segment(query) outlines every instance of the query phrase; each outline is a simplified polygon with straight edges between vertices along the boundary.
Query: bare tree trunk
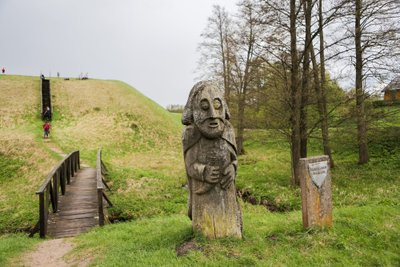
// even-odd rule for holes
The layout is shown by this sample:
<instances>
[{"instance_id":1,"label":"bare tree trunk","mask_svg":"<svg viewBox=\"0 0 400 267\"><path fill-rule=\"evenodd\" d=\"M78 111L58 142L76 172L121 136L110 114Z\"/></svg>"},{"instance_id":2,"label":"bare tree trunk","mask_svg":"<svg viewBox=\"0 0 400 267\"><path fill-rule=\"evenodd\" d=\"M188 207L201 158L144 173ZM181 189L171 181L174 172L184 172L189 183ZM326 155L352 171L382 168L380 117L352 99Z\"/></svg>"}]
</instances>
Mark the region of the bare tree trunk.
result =
<instances>
[{"instance_id":1,"label":"bare tree trunk","mask_svg":"<svg viewBox=\"0 0 400 267\"><path fill-rule=\"evenodd\" d=\"M355 34L356 68L356 99L357 121L358 138L359 154L359 164L363 164L368 162L369 158L367 140L367 132L365 110L364 100L363 81L363 52L361 42L362 33L361 24L362 4L362 0L355 0L356 7L355 18Z\"/></svg>"},{"instance_id":2,"label":"bare tree trunk","mask_svg":"<svg viewBox=\"0 0 400 267\"><path fill-rule=\"evenodd\" d=\"M221 15L221 13L218 13L219 19L220 22L218 26L219 32L220 46L222 62L223 74L224 87L225 97L229 104L229 99L230 93L228 85L227 66L227 58L225 53L225 49L226 49L224 44L225 44L224 38L223 25Z\"/></svg>"},{"instance_id":3,"label":"bare tree trunk","mask_svg":"<svg viewBox=\"0 0 400 267\"><path fill-rule=\"evenodd\" d=\"M212 14L208 19L208 24L205 31L201 35L204 39L204 41L200 43L199 47L202 51L202 62L216 61L214 63L212 76L217 76L222 79L225 93L226 100L229 104L231 91L231 66L232 62L231 53L231 40L233 33L233 26L231 22L229 14L225 10L225 9L218 5L213 6Z\"/></svg>"},{"instance_id":4,"label":"bare tree trunk","mask_svg":"<svg viewBox=\"0 0 400 267\"><path fill-rule=\"evenodd\" d=\"M231 58L230 49L231 49L229 45L228 36L225 37L226 45L226 53L227 51L226 60L226 70L225 74L226 76L226 80L224 80L225 92L226 101L227 101L229 107L231 100L230 98L231 94Z\"/></svg>"},{"instance_id":5,"label":"bare tree trunk","mask_svg":"<svg viewBox=\"0 0 400 267\"><path fill-rule=\"evenodd\" d=\"M329 155L331 168L335 165L333 161L329 141L328 118L327 116L326 101L326 97L323 92L325 89L323 85L324 82L320 76L318 68L320 68L322 74L322 64L318 66L313 46L311 52L311 56L313 65L313 69L314 89L316 93L317 97L317 104L320 121L321 125L321 129L324 155Z\"/></svg>"},{"instance_id":6,"label":"bare tree trunk","mask_svg":"<svg viewBox=\"0 0 400 267\"><path fill-rule=\"evenodd\" d=\"M306 120L307 114L305 104L308 100L308 97L303 94L302 95L301 99L300 118L300 157L302 158L306 158L307 156L307 145L308 141L307 124L307 118Z\"/></svg>"},{"instance_id":7,"label":"bare tree trunk","mask_svg":"<svg viewBox=\"0 0 400 267\"><path fill-rule=\"evenodd\" d=\"M245 49L246 53L242 66L239 61L236 61L237 64L236 67L239 79L239 86L237 87L238 107L238 115L237 136L236 140L237 142L238 154L244 154L244 148L243 144L244 140L244 135L245 121L244 123L245 116L246 100L248 91L254 88L252 83L252 79L253 71L257 70L258 67L254 65L254 49L256 41L257 35L257 31L255 27L257 21L254 17L254 7L252 1L245 1L241 3L242 10L242 14L246 21L245 28L243 28L244 38L240 41Z\"/></svg>"},{"instance_id":8,"label":"bare tree trunk","mask_svg":"<svg viewBox=\"0 0 400 267\"><path fill-rule=\"evenodd\" d=\"M298 82L299 63L298 62L297 39L296 18L297 20L296 5L296 0L290 0L290 31L291 47L290 51L291 57L291 102L291 150L292 172L292 183L296 185L300 184L299 172L300 150L300 105L301 97Z\"/></svg>"},{"instance_id":9,"label":"bare tree trunk","mask_svg":"<svg viewBox=\"0 0 400 267\"><path fill-rule=\"evenodd\" d=\"M244 135L243 137L244 131L244 118L245 102L245 98L244 94L241 94L237 97L239 97L238 102L238 118L237 135L236 139L237 147L237 152L239 155L244 154L244 143L243 145L244 139Z\"/></svg>"},{"instance_id":10,"label":"bare tree trunk","mask_svg":"<svg viewBox=\"0 0 400 267\"><path fill-rule=\"evenodd\" d=\"M312 4L312 0L308 0L303 2L303 7L305 15L305 30L306 28L303 59L303 72L302 79L301 96L300 119L300 158L307 158L307 144L308 140L307 125L307 116L306 107L308 103L308 93L309 81L310 77L309 72L310 60L311 36L311 18Z\"/></svg>"},{"instance_id":11,"label":"bare tree trunk","mask_svg":"<svg viewBox=\"0 0 400 267\"><path fill-rule=\"evenodd\" d=\"M331 148L329 142L329 131L327 111L326 88L326 83L325 60L325 48L324 41L323 18L323 1L319 0L319 30L320 52L320 79L319 86L315 87L319 89L319 93L317 90L318 102L318 107L320 115L321 123L321 128L324 154L329 156L330 162L330 167L333 168L334 166L334 161L332 155ZM314 68L318 69L316 63ZM314 51L312 48L312 52ZM315 58L315 56L312 57Z\"/></svg>"},{"instance_id":12,"label":"bare tree trunk","mask_svg":"<svg viewBox=\"0 0 400 267\"><path fill-rule=\"evenodd\" d=\"M223 78L224 84L225 96L227 103L230 103L230 95L231 91L230 80L230 51L229 38L228 29L229 25L228 18L227 14L223 11L219 10L218 17L219 15L219 25L218 23L219 31L219 36L221 55L223 71Z\"/></svg>"}]
</instances>

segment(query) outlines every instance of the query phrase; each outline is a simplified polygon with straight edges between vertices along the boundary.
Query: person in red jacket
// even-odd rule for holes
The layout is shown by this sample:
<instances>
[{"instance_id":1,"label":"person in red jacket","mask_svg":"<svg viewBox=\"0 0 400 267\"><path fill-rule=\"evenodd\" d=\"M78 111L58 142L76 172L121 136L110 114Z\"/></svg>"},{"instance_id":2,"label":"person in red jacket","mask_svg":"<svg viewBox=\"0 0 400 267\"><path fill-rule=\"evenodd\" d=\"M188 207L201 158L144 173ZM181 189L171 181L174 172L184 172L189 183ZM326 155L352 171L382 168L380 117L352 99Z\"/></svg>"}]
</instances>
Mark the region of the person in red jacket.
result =
<instances>
[{"instance_id":1,"label":"person in red jacket","mask_svg":"<svg viewBox=\"0 0 400 267\"><path fill-rule=\"evenodd\" d=\"M50 130L51 125L50 124L50 123L46 121L44 125L43 124L44 134L44 138L48 138Z\"/></svg>"}]
</instances>

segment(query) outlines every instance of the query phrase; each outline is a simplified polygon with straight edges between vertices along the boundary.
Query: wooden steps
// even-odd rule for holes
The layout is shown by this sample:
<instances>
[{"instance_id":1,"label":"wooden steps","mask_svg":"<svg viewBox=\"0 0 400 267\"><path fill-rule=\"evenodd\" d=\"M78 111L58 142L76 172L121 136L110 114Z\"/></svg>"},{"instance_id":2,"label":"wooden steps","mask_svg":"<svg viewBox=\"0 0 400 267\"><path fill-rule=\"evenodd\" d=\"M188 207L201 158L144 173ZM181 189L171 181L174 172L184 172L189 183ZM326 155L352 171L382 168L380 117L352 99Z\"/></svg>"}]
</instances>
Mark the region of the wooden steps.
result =
<instances>
[{"instance_id":1,"label":"wooden steps","mask_svg":"<svg viewBox=\"0 0 400 267\"><path fill-rule=\"evenodd\" d=\"M50 111L52 111L51 95L50 88L50 80L44 79L41 80L42 86L41 90L42 98L42 108L41 112L42 119L46 119L44 117L44 115L48 106L50 109ZM52 118L52 116L50 112L49 117L50 121Z\"/></svg>"}]
</instances>

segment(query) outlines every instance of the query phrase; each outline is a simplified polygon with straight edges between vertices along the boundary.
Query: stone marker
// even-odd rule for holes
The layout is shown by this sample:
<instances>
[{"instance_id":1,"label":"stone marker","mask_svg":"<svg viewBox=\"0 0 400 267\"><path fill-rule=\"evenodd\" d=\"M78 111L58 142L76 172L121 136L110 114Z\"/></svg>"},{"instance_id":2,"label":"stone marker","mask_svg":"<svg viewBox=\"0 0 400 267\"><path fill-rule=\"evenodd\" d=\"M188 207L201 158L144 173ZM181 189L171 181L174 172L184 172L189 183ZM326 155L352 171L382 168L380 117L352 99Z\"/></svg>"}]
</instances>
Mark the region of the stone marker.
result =
<instances>
[{"instance_id":1,"label":"stone marker","mask_svg":"<svg viewBox=\"0 0 400 267\"><path fill-rule=\"evenodd\" d=\"M332 205L331 184L331 180L329 158L328 156L317 156L319 157L305 158L300 159L300 181L302 196L302 213L303 225L306 229L312 226L331 227L332 225Z\"/></svg>"},{"instance_id":2,"label":"stone marker","mask_svg":"<svg viewBox=\"0 0 400 267\"><path fill-rule=\"evenodd\" d=\"M223 92L213 83L208 81L195 84L191 91L182 116L182 123L186 126L183 132L183 150L189 190L188 216L191 218L194 231L199 232L210 239L229 236L242 238L242 219L240 207L236 197L235 179L237 170L237 156L234 130L229 121L230 116Z\"/></svg>"}]
</instances>

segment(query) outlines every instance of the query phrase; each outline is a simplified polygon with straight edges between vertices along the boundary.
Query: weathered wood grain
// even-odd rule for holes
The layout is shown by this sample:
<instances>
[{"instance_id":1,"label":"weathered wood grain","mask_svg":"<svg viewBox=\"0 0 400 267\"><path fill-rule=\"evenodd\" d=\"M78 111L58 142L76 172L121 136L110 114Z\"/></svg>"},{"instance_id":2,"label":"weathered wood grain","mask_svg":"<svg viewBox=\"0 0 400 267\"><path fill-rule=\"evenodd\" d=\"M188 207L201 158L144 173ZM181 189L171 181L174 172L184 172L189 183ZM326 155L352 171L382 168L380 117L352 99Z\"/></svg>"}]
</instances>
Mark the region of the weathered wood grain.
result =
<instances>
[{"instance_id":1,"label":"weathered wood grain","mask_svg":"<svg viewBox=\"0 0 400 267\"><path fill-rule=\"evenodd\" d=\"M98 212L96 173L96 169L92 168L82 168L71 180L70 184L67 189L65 195L59 197L58 206L58 213L49 213L47 233L50 237L57 238L74 236L87 231L94 226L99 225Z\"/></svg>"},{"instance_id":2,"label":"weathered wood grain","mask_svg":"<svg viewBox=\"0 0 400 267\"><path fill-rule=\"evenodd\" d=\"M328 227L332 227L332 204L331 181L331 175L329 167L329 157L325 155L322 156L300 159L300 181L302 196L302 219L304 228L309 228L313 226ZM326 165L327 169L325 179L319 188L312 179L309 169L309 165L318 162L327 162Z\"/></svg>"}]
</instances>

